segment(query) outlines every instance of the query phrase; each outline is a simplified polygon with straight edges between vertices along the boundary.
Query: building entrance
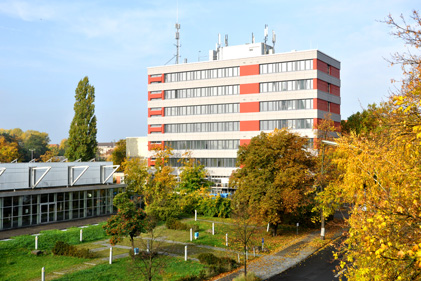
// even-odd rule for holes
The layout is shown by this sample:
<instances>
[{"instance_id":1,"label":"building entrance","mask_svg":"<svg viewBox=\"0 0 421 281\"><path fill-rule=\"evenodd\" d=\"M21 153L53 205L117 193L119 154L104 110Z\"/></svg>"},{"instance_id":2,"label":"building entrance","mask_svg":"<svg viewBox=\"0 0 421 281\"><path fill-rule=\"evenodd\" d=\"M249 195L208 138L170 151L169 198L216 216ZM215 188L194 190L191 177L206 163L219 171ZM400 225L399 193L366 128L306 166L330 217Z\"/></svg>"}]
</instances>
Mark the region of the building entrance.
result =
<instances>
[{"instance_id":1,"label":"building entrance","mask_svg":"<svg viewBox=\"0 0 421 281\"><path fill-rule=\"evenodd\" d=\"M56 208L56 203L42 203L41 205L40 203L41 211L41 223L45 223L52 222L56 220L55 218Z\"/></svg>"}]
</instances>

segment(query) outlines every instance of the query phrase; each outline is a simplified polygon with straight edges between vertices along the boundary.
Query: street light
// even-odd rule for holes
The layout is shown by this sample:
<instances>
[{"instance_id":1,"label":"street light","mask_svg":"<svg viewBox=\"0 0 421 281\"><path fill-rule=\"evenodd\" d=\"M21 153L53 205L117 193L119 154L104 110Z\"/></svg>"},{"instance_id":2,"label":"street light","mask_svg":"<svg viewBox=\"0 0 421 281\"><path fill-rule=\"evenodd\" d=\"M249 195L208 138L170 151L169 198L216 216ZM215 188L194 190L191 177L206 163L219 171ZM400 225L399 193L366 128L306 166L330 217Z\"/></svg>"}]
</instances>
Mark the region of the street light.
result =
<instances>
[{"instance_id":1,"label":"street light","mask_svg":"<svg viewBox=\"0 0 421 281\"><path fill-rule=\"evenodd\" d=\"M31 160L33 160L33 151L34 153L35 149L29 149L30 152L31 150Z\"/></svg>"}]
</instances>

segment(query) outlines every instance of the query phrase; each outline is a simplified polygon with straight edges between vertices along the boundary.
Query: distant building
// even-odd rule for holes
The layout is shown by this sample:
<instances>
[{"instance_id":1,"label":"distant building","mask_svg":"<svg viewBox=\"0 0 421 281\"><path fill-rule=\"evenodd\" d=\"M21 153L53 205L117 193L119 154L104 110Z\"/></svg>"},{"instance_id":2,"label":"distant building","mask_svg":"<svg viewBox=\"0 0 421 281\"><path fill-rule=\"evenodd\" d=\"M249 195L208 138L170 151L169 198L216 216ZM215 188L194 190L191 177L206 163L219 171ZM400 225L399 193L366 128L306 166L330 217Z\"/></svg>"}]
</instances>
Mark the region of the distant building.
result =
<instances>
[{"instance_id":1,"label":"distant building","mask_svg":"<svg viewBox=\"0 0 421 281\"><path fill-rule=\"evenodd\" d=\"M58 163L0 163L0 231L15 228L71 220L113 214L113 198L117 193L122 191L125 185L113 184L113 174L116 167L110 162L62 162Z\"/></svg>"},{"instance_id":2,"label":"distant building","mask_svg":"<svg viewBox=\"0 0 421 281\"><path fill-rule=\"evenodd\" d=\"M340 111L340 62L318 50L297 51L275 54L272 46L262 43L253 43L239 46L218 46L216 50L210 50L209 61L169 65L148 68L148 145L171 146L175 153L169 164L175 166L180 165L177 161L186 150L192 151L192 156L204 164L215 182L226 186L230 175L236 166L237 149L241 145L248 144L251 138L262 132L269 132L277 128L288 128L308 138L311 147L315 137L313 127L330 112L335 123L339 127L341 118ZM149 158L149 165L153 166L155 162L153 158Z\"/></svg>"},{"instance_id":3,"label":"distant building","mask_svg":"<svg viewBox=\"0 0 421 281\"><path fill-rule=\"evenodd\" d=\"M100 160L106 160L108 156L110 156L116 145L116 143L114 142L105 142L101 143L98 143L98 155Z\"/></svg>"},{"instance_id":4,"label":"distant building","mask_svg":"<svg viewBox=\"0 0 421 281\"><path fill-rule=\"evenodd\" d=\"M148 144L147 137L127 137L126 140L126 157L129 158L139 157L140 158L147 158L149 153L148 150Z\"/></svg>"}]
</instances>

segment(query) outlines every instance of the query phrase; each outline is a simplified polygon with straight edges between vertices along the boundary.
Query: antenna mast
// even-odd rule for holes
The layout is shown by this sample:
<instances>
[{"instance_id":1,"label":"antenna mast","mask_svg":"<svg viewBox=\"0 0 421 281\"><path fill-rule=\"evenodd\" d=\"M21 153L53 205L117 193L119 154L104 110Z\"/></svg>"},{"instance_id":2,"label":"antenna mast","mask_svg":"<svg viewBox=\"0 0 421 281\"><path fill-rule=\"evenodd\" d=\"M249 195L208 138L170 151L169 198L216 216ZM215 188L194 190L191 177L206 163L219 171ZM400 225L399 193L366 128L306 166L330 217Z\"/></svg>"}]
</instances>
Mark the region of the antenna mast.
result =
<instances>
[{"instance_id":1,"label":"antenna mast","mask_svg":"<svg viewBox=\"0 0 421 281\"><path fill-rule=\"evenodd\" d=\"M175 35L176 43L176 64L179 64L180 50L180 46L179 39L180 39L179 35L180 25L177 19L177 23L175 25L176 31Z\"/></svg>"}]
</instances>

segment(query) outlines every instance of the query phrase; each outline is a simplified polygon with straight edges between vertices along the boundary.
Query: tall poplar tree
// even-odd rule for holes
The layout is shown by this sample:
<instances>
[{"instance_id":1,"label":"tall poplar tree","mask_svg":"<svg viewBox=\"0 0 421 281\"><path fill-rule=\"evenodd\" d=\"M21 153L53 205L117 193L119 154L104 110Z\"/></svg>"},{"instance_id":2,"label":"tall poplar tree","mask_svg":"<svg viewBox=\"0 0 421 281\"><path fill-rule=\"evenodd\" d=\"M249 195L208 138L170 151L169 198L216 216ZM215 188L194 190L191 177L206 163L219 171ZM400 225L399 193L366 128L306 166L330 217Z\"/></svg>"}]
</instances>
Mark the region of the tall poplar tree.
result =
<instances>
[{"instance_id":1,"label":"tall poplar tree","mask_svg":"<svg viewBox=\"0 0 421 281\"><path fill-rule=\"evenodd\" d=\"M80 80L75 91L75 100L74 108L75 114L71 124L69 132L68 145L65 156L71 161L82 159L82 161L87 161L95 157L97 150L97 143L96 136L97 132L94 100L95 98L95 90L94 86L90 85L88 77L86 76L81 80Z\"/></svg>"}]
</instances>

